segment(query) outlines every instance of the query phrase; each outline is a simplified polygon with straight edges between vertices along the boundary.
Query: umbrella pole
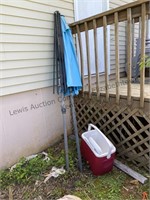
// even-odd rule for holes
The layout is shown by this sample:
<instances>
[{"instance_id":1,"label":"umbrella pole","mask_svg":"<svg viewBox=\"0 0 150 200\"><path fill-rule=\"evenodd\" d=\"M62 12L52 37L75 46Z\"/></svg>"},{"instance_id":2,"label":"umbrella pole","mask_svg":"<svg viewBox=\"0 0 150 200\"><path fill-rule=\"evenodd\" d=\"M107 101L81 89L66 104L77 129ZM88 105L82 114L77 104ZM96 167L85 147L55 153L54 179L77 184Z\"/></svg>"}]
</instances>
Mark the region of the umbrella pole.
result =
<instances>
[{"instance_id":1,"label":"umbrella pole","mask_svg":"<svg viewBox=\"0 0 150 200\"><path fill-rule=\"evenodd\" d=\"M76 114L74 104L74 100L72 92L71 92L70 96L71 106L72 113L73 123L75 136L76 140L76 144L78 156L79 169L82 173L82 162L80 148L79 142L78 131L76 118Z\"/></svg>"},{"instance_id":2,"label":"umbrella pole","mask_svg":"<svg viewBox=\"0 0 150 200\"><path fill-rule=\"evenodd\" d=\"M64 134L64 139L65 153L66 165L66 169L68 172L69 168L69 163L68 148L68 143L67 132L66 117L66 109L64 101L64 96L62 92L61 97L61 110L63 118L63 122Z\"/></svg>"},{"instance_id":3,"label":"umbrella pole","mask_svg":"<svg viewBox=\"0 0 150 200\"><path fill-rule=\"evenodd\" d=\"M63 72L64 70L64 51L62 34L61 29L61 23L60 14L57 10L54 14L54 58L53 65L54 63L53 74L53 91L55 94L55 83L57 84L57 93L60 94L61 94L61 109L63 120L64 138L65 155L66 163L66 170L69 170L69 165L68 146L67 130L66 115L66 109L64 101L64 89L65 91L64 76ZM57 79L55 82L55 77ZM56 71L56 76L55 74Z\"/></svg>"}]
</instances>

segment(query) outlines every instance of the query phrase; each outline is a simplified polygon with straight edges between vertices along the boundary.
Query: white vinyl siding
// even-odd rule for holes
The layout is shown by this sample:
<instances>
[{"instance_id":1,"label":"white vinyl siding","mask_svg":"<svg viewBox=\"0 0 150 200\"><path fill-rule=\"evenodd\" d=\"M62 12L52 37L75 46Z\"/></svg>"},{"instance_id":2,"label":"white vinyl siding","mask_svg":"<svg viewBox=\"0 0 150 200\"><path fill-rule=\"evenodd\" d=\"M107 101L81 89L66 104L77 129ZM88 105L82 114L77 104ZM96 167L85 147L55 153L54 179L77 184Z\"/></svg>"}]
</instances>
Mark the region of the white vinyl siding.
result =
<instances>
[{"instance_id":1,"label":"white vinyl siding","mask_svg":"<svg viewBox=\"0 0 150 200\"><path fill-rule=\"evenodd\" d=\"M120 68L120 72L124 72L125 71L126 63L126 45L127 40L126 39L126 22L123 22L119 23L119 58ZM111 68L110 73L113 74L115 73L115 55L115 40L114 25L111 25L110 28L110 70ZM136 1L137 0L110 0L110 9L113 9L120 6Z\"/></svg>"},{"instance_id":2,"label":"white vinyl siding","mask_svg":"<svg viewBox=\"0 0 150 200\"><path fill-rule=\"evenodd\" d=\"M0 55L1 59L0 68L0 95L6 95L45 87L52 86L53 70L53 32L54 26L53 21L54 17L53 15L56 10L60 11L61 14L65 16L68 23L72 23L74 19L73 0L1 0L0 4L1 15L0 17L1 21L0 28L1 32L0 37Z\"/></svg>"}]
</instances>

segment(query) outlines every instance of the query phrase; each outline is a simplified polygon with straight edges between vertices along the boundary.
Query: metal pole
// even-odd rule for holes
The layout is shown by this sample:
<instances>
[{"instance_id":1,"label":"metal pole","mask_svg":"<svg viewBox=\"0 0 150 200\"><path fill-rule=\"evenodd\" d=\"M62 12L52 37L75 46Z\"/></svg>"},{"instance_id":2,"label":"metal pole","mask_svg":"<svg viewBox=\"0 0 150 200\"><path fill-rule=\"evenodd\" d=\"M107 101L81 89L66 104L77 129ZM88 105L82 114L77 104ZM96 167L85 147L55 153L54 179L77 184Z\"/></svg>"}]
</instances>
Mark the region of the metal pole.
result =
<instances>
[{"instance_id":1,"label":"metal pole","mask_svg":"<svg viewBox=\"0 0 150 200\"><path fill-rule=\"evenodd\" d=\"M64 134L64 141L65 151L66 165L66 169L68 172L69 168L69 163L68 148L68 141L67 134L67 130L66 126L67 128L66 123L66 109L64 101L64 96L62 92L61 97L61 110L63 118L63 122Z\"/></svg>"},{"instance_id":2,"label":"metal pole","mask_svg":"<svg viewBox=\"0 0 150 200\"><path fill-rule=\"evenodd\" d=\"M66 109L64 101L64 92L65 88L64 83L64 73L63 75L64 67L64 58L63 51L64 53L63 47L63 43L61 30L60 15L60 14L57 10L54 14L54 24L55 22L54 29L54 61L53 82L53 91L55 94L55 83L56 81L57 85L57 93L61 95L61 109L63 120L64 138L65 155L66 163L66 170L69 170L69 164L68 147L67 128L66 121ZM55 81L55 78L58 79ZM56 71L56 76L55 74Z\"/></svg>"},{"instance_id":3,"label":"metal pole","mask_svg":"<svg viewBox=\"0 0 150 200\"><path fill-rule=\"evenodd\" d=\"M55 70L56 66L56 13L54 13L54 52L53 65L53 93L55 93L55 72L56 68Z\"/></svg>"},{"instance_id":4,"label":"metal pole","mask_svg":"<svg viewBox=\"0 0 150 200\"><path fill-rule=\"evenodd\" d=\"M82 173L82 162L80 149L79 140L78 131L76 118L76 114L74 104L74 100L72 92L71 92L70 96L71 106L72 115L73 121L74 131L76 140L76 144L78 156L79 168L79 169Z\"/></svg>"}]
</instances>

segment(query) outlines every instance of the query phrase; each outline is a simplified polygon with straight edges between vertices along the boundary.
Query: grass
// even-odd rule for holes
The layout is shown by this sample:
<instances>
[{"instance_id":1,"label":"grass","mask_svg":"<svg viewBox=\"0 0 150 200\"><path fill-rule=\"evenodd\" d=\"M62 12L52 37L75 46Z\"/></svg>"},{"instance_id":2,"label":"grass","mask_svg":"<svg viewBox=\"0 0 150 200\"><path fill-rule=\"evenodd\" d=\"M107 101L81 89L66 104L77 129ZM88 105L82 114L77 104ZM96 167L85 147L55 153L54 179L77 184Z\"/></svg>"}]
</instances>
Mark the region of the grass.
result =
<instances>
[{"instance_id":1,"label":"grass","mask_svg":"<svg viewBox=\"0 0 150 200\"><path fill-rule=\"evenodd\" d=\"M47 149L46 151L48 154L49 160L44 160L42 155L40 154L36 157L28 161L26 161L23 157L11 173L9 169L0 171L0 189L1 187L0 195L0 199L8 199L10 195L10 189L14 199L26 199L31 200L39 197L44 200L48 199L53 200L57 199L67 194L72 194L77 196L84 200L123 200L141 200L143 191L149 193L149 183L143 185L139 183L140 184L134 185L129 181L134 180L126 174L119 170L115 168L111 172L106 174L102 176L93 176L86 162L83 162L83 173L80 173L77 168L77 164L76 151L75 141L70 139L69 142L69 156L70 170L64 174L56 178L52 178L44 184L44 174L49 173L53 166L60 167L65 166L65 154L63 148L63 141L61 141L54 146Z\"/></svg>"}]
</instances>

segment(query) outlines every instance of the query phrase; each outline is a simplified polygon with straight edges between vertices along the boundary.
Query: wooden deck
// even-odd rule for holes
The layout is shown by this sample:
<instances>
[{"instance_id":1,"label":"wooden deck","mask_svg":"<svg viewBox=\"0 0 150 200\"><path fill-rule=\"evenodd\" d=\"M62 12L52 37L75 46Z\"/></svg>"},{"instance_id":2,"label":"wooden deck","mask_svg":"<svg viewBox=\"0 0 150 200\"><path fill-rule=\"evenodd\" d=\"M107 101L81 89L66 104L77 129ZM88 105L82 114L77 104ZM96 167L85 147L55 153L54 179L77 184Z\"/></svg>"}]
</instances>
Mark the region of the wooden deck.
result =
<instances>
[{"instance_id":1,"label":"wooden deck","mask_svg":"<svg viewBox=\"0 0 150 200\"><path fill-rule=\"evenodd\" d=\"M140 108L144 107L145 98L149 98L149 87L145 83L145 69L144 67L140 69L140 84L132 84L132 60L134 57L134 43L133 45L134 37L134 26L137 21L141 30L140 36L141 50L140 54L141 58L145 57L146 38L146 34L147 28L145 23L148 18L149 14L149 0L144 0L140 1L137 1L118 8L107 11L73 23L69 25L71 26L72 32L77 38L79 48L81 75L83 85L82 94L87 90L90 98L92 92L96 92L99 99L100 94L105 93L106 102L108 102L110 94L115 94L116 103L119 104L121 95L125 95L129 106L131 103L131 97L140 97ZM120 43L118 31L120 26L120 22L126 22L127 37L127 41L126 45L128 46L126 54L127 74L127 84L122 79L121 81L120 59L119 60L120 53L119 51ZM115 79L114 83L109 80L108 59L110 55L108 53L109 44L108 40L108 36L107 26L114 24L115 48ZM100 83L101 82L99 74L99 63L98 42L98 34L97 30L99 27L103 27L104 47L104 64L105 84L101 86ZM90 44L89 35L89 30L93 30L93 34L94 40L93 39L94 50L94 54L95 63L93 63L96 72L95 77L96 79L94 84L95 88L93 90L93 82L92 84L93 75L91 69ZM84 44L81 36L81 32L85 35L86 51L86 57L83 53L83 46ZM87 71L87 81L85 81L84 70L85 61L86 59ZM117 88L115 82L119 83ZM145 60L143 60L143 65L145 65ZM106 84L108 87L104 88Z\"/></svg>"},{"instance_id":2,"label":"wooden deck","mask_svg":"<svg viewBox=\"0 0 150 200\"><path fill-rule=\"evenodd\" d=\"M127 96L127 79L125 78L121 78L119 83L118 86L120 86L120 95L123 96ZM131 83L131 97L139 97L140 99L140 83ZM116 94L116 89L117 85L115 80L111 80L109 83L108 90L109 90L109 94ZM146 82L144 92L144 98L149 99L150 99L150 80L147 79ZM105 94L105 84L106 83L102 82L99 87L100 87L100 93ZM96 86L92 86L92 92L96 92ZM88 91L88 87L86 85L85 91Z\"/></svg>"},{"instance_id":3,"label":"wooden deck","mask_svg":"<svg viewBox=\"0 0 150 200\"><path fill-rule=\"evenodd\" d=\"M149 171L149 164L150 160L149 153L150 117L148 116L148 112L150 103L145 101L144 104L144 108L139 108L140 102L140 98L132 98L132 102L131 106L127 105L127 101L125 97L120 96L119 104L116 103L115 99L115 95L109 95L109 102L106 102L105 94L101 94L100 98L98 100L96 93L93 92L90 98L88 93L84 92L84 95L81 94L75 98L75 105L77 120L79 135L86 131L89 123L91 123L95 125L113 142L116 147L117 151L117 157L121 158L124 160L132 162L136 166L140 168L144 168L145 170Z\"/></svg>"},{"instance_id":4,"label":"wooden deck","mask_svg":"<svg viewBox=\"0 0 150 200\"><path fill-rule=\"evenodd\" d=\"M114 144L117 150L117 156L127 161L131 162L138 167L145 168L148 172L150 160L149 154L150 118L150 81L147 81L145 77L145 69L144 67L140 69L140 79L139 83L132 83L132 59L134 56L134 44L133 46L134 36L132 33L134 29L134 25L137 21L141 30L141 50L140 54L141 58L145 58L146 22L147 16L150 14L149 9L149 0L143 0L141 1L137 1L115 9L104 12L76 22L70 25L72 32L77 38L79 49L81 73L83 87L80 95L75 98L75 104L78 127L80 133L87 130L88 123L91 123L97 126ZM126 57L127 73L127 78L121 78L126 76L122 76L119 63L120 63L119 55L120 55L119 49L120 43L118 31L121 22L126 22L127 28L127 50ZM114 24L115 30L114 29L115 41L115 69L114 73L109 75L108 64L108 35L107 26L112 24ZM98 49L98 37L97 28L103 27L104 43L104 73L100 75L98 63L99 58ZM91 72L91 60L90 53L89 30L93 30L93 34L94 38L93 43L94 45L95 63L92 63L95 67L95 75ZM86 52L86 57L83 53L83 45L85 45L82 40L81 32L85 34ZM87 71L88 73L86 77L84 74L84 62L86 58Z\"/></svg>"}]
</instances>

